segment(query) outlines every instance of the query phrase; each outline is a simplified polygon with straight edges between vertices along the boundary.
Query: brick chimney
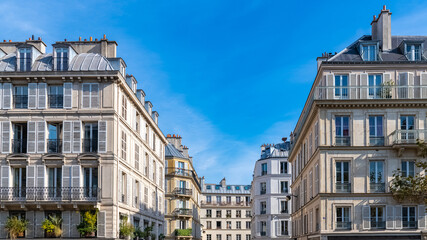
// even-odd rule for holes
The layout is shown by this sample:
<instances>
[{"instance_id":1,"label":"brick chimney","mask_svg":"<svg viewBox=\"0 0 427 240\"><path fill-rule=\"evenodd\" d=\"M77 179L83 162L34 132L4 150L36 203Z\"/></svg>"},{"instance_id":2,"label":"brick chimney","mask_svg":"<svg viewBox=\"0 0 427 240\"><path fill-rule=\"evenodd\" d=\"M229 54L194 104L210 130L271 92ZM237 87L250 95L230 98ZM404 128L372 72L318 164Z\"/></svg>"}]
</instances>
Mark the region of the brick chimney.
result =
<instances>
[{"instance_id":1,"label":"brick chimney","mask_svg":"<svg viewBox=\"0 0 427 240\"><path fill-rule=\"evenodd\" d=\"M182 137L178 135L172 134L174 135L168 134L166 138L167 138L168 142L174 145L175 148L181 152L183 151L182 148Z\"/></svg>"},{"instance_id":2,"label":"brick chimney","mask_svg":"<svg viewBox=\"0 0 427 240\"><path fill-rule=\"evenodd\" d=\"M371 21L372 31L372 40L379 40L382 51L387 51L391 50L391 14L392 14L388 8L387 10L385 5L384 4L383 8L377 18L375 15L372 22Z\"/></svg>"},{"instance_id":3,"label":"brick chimney","mask_svg":"<svg viewBox=\"0 0 427 240\"><path fill-rule=\"evenodd\" d=\"M226 180L224 177L220 182L220 184L222 187L226 187Z\"/></svg>"}]
</instances>

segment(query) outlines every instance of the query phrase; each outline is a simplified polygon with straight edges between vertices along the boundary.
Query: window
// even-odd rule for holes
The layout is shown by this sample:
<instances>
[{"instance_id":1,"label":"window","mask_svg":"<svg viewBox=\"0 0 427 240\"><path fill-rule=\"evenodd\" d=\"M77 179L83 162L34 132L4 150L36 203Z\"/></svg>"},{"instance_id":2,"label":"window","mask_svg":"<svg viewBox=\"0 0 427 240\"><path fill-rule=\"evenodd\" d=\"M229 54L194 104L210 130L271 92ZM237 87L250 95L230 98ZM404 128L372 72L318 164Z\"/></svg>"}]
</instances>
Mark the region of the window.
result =
<instances>
[{"instance_id":1,"label":"window","mask_svg":"<svg viewBox=\"0 0 427 240\"><path fill-rule=\"evenodd\" d=\"M98 123L84 123L84 132L83 147L83 151L87 153L88 152L97 152L98 148Z\"/></svg>"},{"instance_id":2,"label":"window","mask_svg":"<svg viewBox=\"0 0 427 240\"><path fill-rule=\"evenodd\" d=\"M221 185L220 187L220 185L216 185L215 188L215 190L220 190Z\"/></svg>"},{"instance_id":3,"label":"window","mask_svg":"<svg viewBox=\"0 0 427 240\"><path fill-rule=\"evenodd\" d=\"M250 229L251 227L251 221L246 221L246 229Z\"/></svg>"},{"instance_id":4,"label":"window","mask_svg":"<svg viewBox=\"0 0 427 240\"><path fill-rule=\"evenodd\" d=\"M29 48L20 48L19 51L20 71L31 71L32 60L31 57L31 49Z\"/></svg>"},{"instance_id":5,"label":"window","mask_svg":"<svg viewBox=\"0 0 427 240\"><path fill-rule=\"evenodd\" d=\"M216 237L217 240L221 240L221 234L217 234Z\"/></svg>"},{"instance_id":6,"label":"window","mask_svg":"<svg viewBox=\"0 0 427 240\"><path fill-rule=\"evenodd\" d=\"M415 125L415 117L406 115L407 116L401 116L400 119L400 139L398 135L398 140L402 141L399 143L414 143L415 141L415 131L414 133Z\"/></svg>"},{"instance_id":7,"label":"window","mask_svg":"<svg viewBox=\"0 0 427 240\"><path fill-rule=\"evenodd\" d=\"M145 176L147 176L148 178L149 170L149 156L147 152L145 155L145 164L144 168L145 166L145 172L144 170Z\"/></svg>"},{"instance_id":8,"label":"window","mask_svg":"<svg viewBox=\"0 0 427 240\"><path fill-rule=\"evenodd\" d=\"M336 162L336 192L349 192L351 191L349 177L349 162L345 162L339 161L340 162Z\"/></svg>"},{"instance_id":9,"label":"window","mask_svg":"<svg viewBox=\"0 0 427 240\"><path fill-rule=\"evenodd\" d=\"M370 208L370 213L371 219L370 217L371 224L371 228L374 229L385 229L384 212L384 207L380 206L382 207L375 206Z\"/></svg>"},{"instance_id":10,"label":"window","mask_svg":"<svg viewBox=\"0 0 427 240\"><path fill-rule=\"evenodd\" d=\"M336 210L336 229L351 229L350 214L350 208L348 207L337 207Z\"/></svg>"},{"instance_id":11,"label":"window","mask_svg":"<svg viewBox=\"0 0 427 240\"><path fill-rule=\"evenodd\" d=\"M251 217L251 211L250 210L246 210L246 217Z\"/></svg>"},{"instance_id":12,"label":"window","mask_svg":"<svg viewBox=\"0 0 427 240\"><path fill-rule=\"evenodd\" d=\"M368 76L369 92L369 97L377 99L378 98L383 98L382 93L382 75L370 75Z\"/></svg>"},{"instance_id":13,"label":"window","mask_svg":"<svg viewBox=\"0 0 427 240\"><path fill-rule=\"evenodd\" d=\"M241 197L240 196L236 196L236 202L237 204L241 203Z\"/></svg>"},{"instance_id":14,"label":"window","mask_svg":"<svg viewBox=\"0 0 427 240\"><path fill-rule=\"evenodd\" d=\"M19 109L27 109L28 107L28 86L14 86L13 97L14 108Z\"/></svg>"},{"instance_id":15,"label":"window","mask_svg":"<svg viewBox=\"0 0 427 240\"><path fill-rule=\"evenodd\" d=\"M83 168L83 174L84 193L85 197L97 197L98 191L98 168Z\"/></svg>"},{"instance_id":16,"label":"window","mask_svg":"<svg viewBox=\"0 0 427 240\"><path fill-rule=\"evenodd\" d=\"M212 222L210 221L205 222L207 223L207 224L206 228L209 229L213 228L212 227Z\"/></svg>"},{"instance_id":17,"label":"window","mask_svg":"<svg viewBox=\"0 0 427 240\"><path fill-rule=\"evenodd\" d=\"M126 160L127 154L127 137L125 132L123 131L122 130L121 141L121 158L125 160Z\"/></svg>"},{"instance_id":18,"label":"window","mask_svg":"<svg viewBox=\"0 0 427 240\"><path fill-rule=\"evenodd\" d=\"M282 200L280 202L280 213L288 213L288 201Z\"/></svg>"},{"instance_id":19,"label":"window","mask_svg":"<svg viewBox=\"0 0 427 240\"><path fill-rule=\"evenodd\" d=\"M216 196L216 200L218 204L220 204L222 199L221 200L221 196Z\"/></svg>"},{"instance_id":20,"label":"window","mask_svg":"<svg viewBox=\"0 0 427 240\"><path fill-rule=\"evenodd\" d=\"M266 236L267 225L266 221L261 221L260 224L260 235L262 236Z\"/></svg>"},{"instance_id":21,"label":"window","mask_svg":"<svg viewBox=\"0 0 427 240\"><path fill-rule=\"evenodd\" d=\"M231 204L231 196L226 196L226 200L227 204Z\"/></svg>"},{"instance_id":22,"label":"window","mask_svg":"<svg viewBox=\"0 0 427 240\"><path fill-rule=\"evenodd\" d=\"M267 163L263 163L262 165L261 163L261 175L266 175L267 173Z\"/></svg>"},{"instance_id":23,"label":"window","mask_svg":"<svg viewBox=\"0 0 427 240\"><path fill-rule=\"evenodd\" d=\"M266 203L267 202L264 201L260 202L260 214L266 214Z\"/></svg>"},{"instance_id":24,"label":"window","mask_svg":"<svg viewBox=\"0 0 427 240\"><path fill-rule=\"evenodd\" d=\"M236 229L241 229L241 221L236 221Z\"/></svg>"},{"instance_id":25,"label":"window","mask_svg":"<svg viewBox=\"0 0 427 240\"><path fill-rule=\"evenodd\" d=\"M26 168L12 168L12 178L13 196L16 197L25 197L26 195Z\"/></svg>"},{"instance_id":26,"label":"window","mask_svg":"<svg viewBox=\"0 0 427 240\"><path fill-rule=\"evenodd\" d=\"M280 184L280 189L281 193L288 193L288 182L286 181L281 181Z\"/></svg>"},{"instance_id":27,"label":"window","mask_svg":"<svg viewBox=\"0 0 427 240\"><path fill-rule=\"evenodd\" d=\"M406 56L409 61L419 61L423 58L421 58L422 54L421 49L421 45L419 44L406 44Z\"/></svg>"},{"instance_id":28,"label":"window","mask_svg":"<svg viewBox=\"0 0 427 240\"><path fill-rule=\"evenodd\" d=\"M244 190L249 190L250 188L250 186L246 186L245 185ZM238 190L237 188L236 190Z\"/></svg>"},{"instance_id":29,"label":"window","mask_svg":"<svg viewBox=\"0 0 427 240\"><path fill-rule=\"evenodd\" d=\"M156 178L157 175L156 174L157 169L156 162L155 160L152 161L153 167L153 174L152 179L155 183L157 179Z\"/></svg>"},{"instance_id":30,"label":"window","mask_svg":"<svg viewBox=\"0 0 427 240\"><path fill-rule=\"evenodd\" d=\"M122 111L121 115L126 121L127 119L127 100L125 95L122 95Z\"/></svg>"},{"instance_id":31,"label":"window","mask_svg":"<svg viewBox=\"0 0 427 240\"><path fill-rule=\"evenodd\" d=\"M227 186L226 188L227 190L231 190L231 186Z\"/></svg>"},{"instance_id":32,"label":"window","mask_svg":"<svg viewBox=\"0 0 427 240\"><path fill-rule=\"evenodd\" d=\"M207 190L211 190L211 186L209 185L207 185L206 188Z\"/></svg>"},{"instance_id":33,"label":"window","mask_svg":"<svg viewBox=\"0 0 427 240\"><path fill-rule=\"evenodd\" d=\"M226 210L226 216L227 218L231 218L231 210Z\"/></svg>"},{"instance_id":34,"label":"window","mask_svg":"<svg viewBox=\"0 0 427 240\"><path fill-rule=\"evenodd\" d=\"M235 186L235 190L240 190L240 186Z\"/></svg>"},{"instance_id":35,"label":"window","mask_svg":"<svg viewBox=\"0 0 427 240\"><path fill-rule=\"evenodd\" d=\"M135 180L134 185L133 193L134 199L134 207L138 207L139 205L139 193L140 185L139 181Z\"/></svg>"},{"instance_id":36,"label":"window","mask_svg":"<svg viewBox=\"0 0 427 240\"><path fill-rule=\"evenodd\" d=\"M61 85L50 85L48 88L48 95L49 107L52 108L63 108L63 86Z\"/></svg>"},{"instance_id":37,"label":"window","mask_svg":"<svg viewBox=\"0 0 427 240\"><path fill-rule=\"evenodd\" d=\"M336 75L335 78L335 98L340 99L347 99L348 97L348 76L346 75Z\"/></svg>"},{"instance_id":38,"label":"window","mask_svg":"<svg viewBox=\"0 0 427 240\"><path fill-rule=\"evenodd\" d=\"M57 71L64 71L68 70L68 49L66 48L56 48L56 57Z\"/></svg>"},{"instance_id":39,"label":"window","mask_svg":"<svg viewBox=\"0 0 427 240\"><path fill-rule=\"evenodd\" d=\"M211 218L212 216L212 211L213 210L210 209L206 210L206 216L207 218Z\"/></svg>"},{"instance_id":40,"label":"window","mask_svg":"<svg viewBox=\"0 0 427 240\"><path fill-rule=\"evenodd\" d=\"M62 168L47 168L48 186L48 196L52 198L57 197L61 197L62 177Z\"/></svg>"},{"instance_id":41,"label":"window","mask_svg":"<svg viewBox=\"0 0 427 240\"><path fill-rule=\"evenodd\" d=\"M349 146L350 144L349 120L349 116L336 116L335 119L336 140L336 145L339 146Z\"/></svg>"},{"instance_id":42,"label":"window","mask_svg":"<svg viewBox=\"0 0 427 240\"><path fill-rule=\"evenodd\" d=\"M154 132L153 135L153 151L156 151L156 136Z\"/></svg>"},{"instance_id":43,"label":"window","mask_svg":"<svg viewBox=\"0 0 427 240\"><path fill-rule=\"evenodd\" d=\"M149 127L147 123L146 125L145 129L146 127L145 132L145 140L148 145L149 143L149 136L148 138L149 134L148 136L149 132Z\"/></svg>"},{"instance_id":44,"label":"window","mask_svg":"<svg viewBox=\"0 0 427 240\"><path fill-rule=\"evenodd\" d=\"M288 163L286 162L280 162L280 174L284 174L288 173Z\"/></svg>"},{"instance_id":45,"label":"window","mask_svg":"<svg viewBox=\"0 0 427 240\"><path fill-rule=\"evenodd\" d=\"M261 183L260 184L260 193L261 195L266 194L266 184L267 183L263 182Z\"/></svg>"},{"instance_id":46,"label":"window","mask_svg":"<svg viewBox=\"0 0 427 240\"><path fill-rule=\"evenodd\" d=\"M207 203L211 203L211 196L206 196L206 201Z\"/></svg>"},{"instance_id":47,"label":"window","mask_svg":"<svg viewBox=\"0 0 427 240\"><path fill-rule=\"evenodd\" d=\"M417 228L416 211L416 207L412 206L406 206L402 207L402 220L403 228Z\"/></svg>"},{"instance_id":48,"label":"window","mask_svg":"<svg viewBox=\"0 0 427 240\"><path fill-rule=\"evenodd\" d=\"M221 221L217 221L216 224L216 229L221 229Z\"/></svg>"},{"instance_id":49,"label":"window","mask_svg":"<svg viewBox=\"0 0 427 240\"><path fill-rule=\"evenodd\" d=\"M236 218L241 218L241 210L236 210Z\"/></svg>"},{"instance_id":50,"label":"window","mask_svg":"<svg viewBox=\"0 0 427 240\"><path fill-rule=\"evenodd\" d=\"M363 61L376 61L377 59L377 49L376 45L370 44L366 44L361 46L361 54Z\"/></svg>"},{"instance_id":51,"label":"window","mask_svg":"<svg viewBox=\"0 0 427 240\"><path fill-rule=\"evenodd\" d=\"M135 121L136 119L135 124L135 131L138 133L140 133L140 114L137 112L136 111Z\"/></svg>"},{"instance_id":52,"label":"window","mask_svg":"<svg viewBox=\"0 0 427 240\"><path fill-rule=\"evenodd\" d=\"M288 221L280 221L280 231L279 235L283 236L288 235L289 235L288 228Z\"/></svg>"},{"instance_id":53,"label":"window","mask_svg":"<svg viewBox=\"0 0 427 240\"><path fill-rule=\"evenodd\" d=\"M237 234L236 236L236 240L241 240L241 234ZM240 228L239 227L239 229L240 229Z\"/></svg>"},{"instance_id":54,"label":"window","mask_svg":"<svg viewBox=\"0 0 427 240\"><path fill-rule=\"evenodd\" d=\"M221 210L217 210L216 212L216 216L217 218L221 218L221 217L222 213L221 215L222 211Z\"/></svg>"},{"instance_id":55,"label":"window","mask_svg":"<svg viewBox=\"0 0 427 240\"><path fill-rule=\"evenodd\" d=\"M212 238L211 234L207 234L207 240L212 240Z\"/></svg>"},{"instance_id":56,"label":"window","mask_svg":"<svg viewBox=\"0 0 427 240\"><path fill-rule=\"evenodd\" d=\"M226 229L231 229L232 228L231 225L231 221L226 221Z\"/></svg>"},{"instance_id":57,"label":"window","mask_svg":"<svg viewBox=\"0 0 427 240\"><path fill-rule=\"evenodd\" d=\"M403 177L407 177L412 176L412 178L415 174L415 162L413 161L402 161L401 164L401 169L402 175Z\"/></svg>"},{"instance_id":58,"label":"window","mask_svg":"<svg viewBox=\"0 0 427 240\"><path fill-rule=\"evenodd\" d=\"M140 166L139 159L139 145L137 144L135 144L135 150L134 148L135 154L135 167L138 171L139 169L139 164Z\"/></svg>"},{"instance_id":59,"label":"window","mask_svg":"<svg viewBox=\"0 0 427 240\"><path fill-rule=\"evenodd\" d=\"M83 93L82 98L82 107L85 108L98 108L99 102L99 87L97 83L83 83L82 86Z\"/></svg>"},{"instance_id":60,"label":"window","mask_svg":"<svg viewBox=\"0 0 427 240\"><path fill-rule=\"evenodd\" d=\"M384 144L383 124L383 116L369 116L369 130L370 142L370 146L383 146Z\"/></svg>"},{"instance_id":61,"label":"window","mask_svg":"<svg viewBox=\"0 0 427 240\"><path fill-rule=\"evenodd\" d=\"M121 194L120 193L120 197L119 201L123 203L125 203L126 199L126 195L127 185L126 181L127 181L126 173L124 173L122 172L120 184L120 188L119 190Z\"/></svg>"},{"instance_id":62,"label":"window","mask_svg":"<svg viewBox=\"0 0 427 240\"><path fill-rule=\"evenodd\" d=\"M384 173L384 162L382 161L370 161L370 176L369 174L370 182L370 191L373 192L385 192Z\"/></svg>"}]
</instances>

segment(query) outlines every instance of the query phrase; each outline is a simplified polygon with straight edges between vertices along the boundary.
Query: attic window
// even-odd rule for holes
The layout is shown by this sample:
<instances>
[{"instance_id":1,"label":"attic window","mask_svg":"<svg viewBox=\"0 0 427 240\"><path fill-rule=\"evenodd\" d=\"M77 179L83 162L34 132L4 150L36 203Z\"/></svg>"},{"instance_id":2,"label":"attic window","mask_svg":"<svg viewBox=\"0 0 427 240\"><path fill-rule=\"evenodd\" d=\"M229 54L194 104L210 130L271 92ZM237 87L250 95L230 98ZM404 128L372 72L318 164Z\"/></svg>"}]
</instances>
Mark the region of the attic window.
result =
<instances>
[{"instance_id":1,"label":"attic window","mask_svg":"<svg viewBox=\"0 0 427 240\"><path fill-rule=\"evenodd\" d=\"M56 56L57 70L60 71L68 70L68 49L66 48L57 48L56 51Z\"/></svg>"},{"instance_id":2,"label":"attic window","mask_svg":"<svg viewBox=\"0 0 427 240\"><path fill-rule=\"evenodd\" d=\"M231 190L231 186L227 186L227 190Z\"/></svg>"},{"instance_id":3,"label":"attic window","mask_svg":"<svg viewBox=\"0 0 427 240\"><path fill-rule=\"evenodd\" d=\"M420 61L421 59L421 44L406 44L405 51L406 56L409 61Z\"/></svg>"},{"instance_id":4,"label":"attic window","mask_svg":"<svg viewBox=\"0 0 427 240\"><path fill-rule=\"evenodd\" d=\"M212 188L210 187L212 186L208 185L207 184L206 189L210 190Z\"/></svg>"},{"instance_id":5,"label":"attic window","mask_svg":"<svg viewBox=\"0 0 427 240\"><path fill-rule=\"evenodd\" d=\"M235 186L235 190L240 190L240 186Z\"/></svg>"},{"instance_id":6,"label":"attic window","mask_svg":"<svg viewBox=\"0 0 427 240\"><path fill-rule=\"evenodd\" d=\"M373 44L362 44L360 48L360 54L364 62L365 61L377 61L377 45Z\"/></svg>"},{"instance_id":7,"label":"attic window","mask_svg":"<svg viewBox=\"0 0 427 240\"><path fill-rule=\"evenodd\" d=\"M32 65L31 57L31 49L29 48L23 48L19 49L20 69L20 71L31 71L31 63Z\"/></svg>"}]
</instances>

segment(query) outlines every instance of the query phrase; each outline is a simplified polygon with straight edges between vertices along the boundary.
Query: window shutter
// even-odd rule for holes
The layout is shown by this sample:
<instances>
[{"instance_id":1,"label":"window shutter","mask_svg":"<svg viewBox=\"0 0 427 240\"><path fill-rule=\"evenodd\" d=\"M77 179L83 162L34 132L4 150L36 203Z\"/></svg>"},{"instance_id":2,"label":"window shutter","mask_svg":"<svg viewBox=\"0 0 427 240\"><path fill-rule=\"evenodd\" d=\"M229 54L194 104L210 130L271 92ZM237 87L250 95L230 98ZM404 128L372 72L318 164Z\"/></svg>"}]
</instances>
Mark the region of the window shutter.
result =
<instances>
[{"instance_id":1,"label":"window shutter","mask_svg":"<svg viewBox=\"0 0 427 240\"><path fill-rule=\"evenodd\" d=\"M1 187L10 187L9 181L10 171L10 166L1 166Z\"/></svg>"},{"instance_id":2,"label":"window shutter","mask_svg":"<svg viewBox=\"0 0 427 240\"><path fill-rule=\"evenodd\" d=\"M360 83L361 89L360 98L363 99L367 99L368 97L368 74L366 73L361 73L360 76Z\"/></svg>"},{"instance_id":3,"label":"window shutter","mask_svg":"<svg viewBox=\"0 0 427 240\"><path fill-rule=\"evenodd\" d=\"M122 172L123 171L119 170L119 187L118 185L119 193L119 202L121 202L122 201L123 189L122 190L123 182Z\"/></svg>"},{"instance_id":4,"label":"window shutter","mask_svg":"<svg viewBox=\"0 0 427 240\"><path fill-rule=\"evenodd\" d=\"M370 206L368 205L362 206L363 210L362 208L363 225L363 229L366 230L370 229L371 228L370 219Z\"/></svg>"},{"instance_id":5,"label":"window shutter","mask_svg":"<svg viewBox=\"0 0 427 240\"><path fill-rule=\"evenodd\" d=\"M35 174L35 166L28 166L26 167L27 171L27 184L26 182L27 187L33 188L36 187Z\"/></svg>"},{"instance_id":6,"label":"window shutter","mask_svg":"<svg viewBox=\"0 0 427 240\"><path fill-rule=\"evenodd\" d=\"M91 87L91 108L98 108L99 106L99 84L92 84Z\"/></svg>"},{"instance_id":7,"label":"window shutter","mask_svg":"<svg viewBox=\"0 0 427 240\"><path fill-rule=\"evenodd\" d=\"M46 109L47 103L47 84L45 83L39 83L38 86L38 109Z\"/></svg>"},{"instance_id":8,"label":"window shutter","mask_svg":"<svg viewBox=\"0 0 427 240\"><path fill-rule=\"evenodd\" d=\"M326 99L334 99L334 87L333 89L334 83L334 74L332 73L328 73L326 76L326 87L327 85Z\"/></svg>"},{"instance_id":9,"label":"window shutter","mask_svg":"<svg viewBox=\"0 0 427 240\"><path fill-rule=\"evenodd\" d=\"M414 73L410 72L408 74L408 98L413 99L414 97Z\"/></svg>"},{"instance_id":10,"label":"window shutter","mask_svg":"<svg viewBox=\"0 0 427 240\"><path fill-rule=\"evenodd\" d=\"M37 230L35 232L35 237L38 238L43 238L45 232L40 230L43 222L45 218L45 212L43 211L35 211L35 225Z\"/></svg>"},{"instance_id":11,"label":"window shutter","mask_svg":"<svg viewBox=\"0 0 427 240\"><path fill-rule=\"evenodd\" d=\"M41 188L45 186L44 182L45 176L45 166L43 165L37 165L37 181L36 186L40 188Z\"/></svg>"},{"instance_id":12,"label":"window shutter","mask_svg":"<svg viewBox=\"0 0 427 240\"><path fill-rule=\"evenodd\" d=\"M62 169L62 186L63 188L67 188L71 187L71 166L63 166Z\"/></svg>"},{"instance_id":13,"label":"window shutter","mask_svg":"<svg viewBox=\"0 0 427 240\"><path fill-rule=\"evenodd\" d=\"M139 201L139 208L142 209L143 207L142 208L143 198L142 200L143 196L143 189L142 182L140 182L138 191L139 191L138 197Z\"/></svg>"},{"instance_id":14,"label":"window shutter","mask_svg":"<svg viewBox=\"0 0 427 240\"><path fill-rule=\"evenodd\" d=\"M3 86L3 100L2 105L3 103L3 109L11 109L12 101L12 84L10 83L4 83Z\"/></svg>"},{"instance_id":15,"label":"window shutter","mask_svg":"<svg viewBox=\"0 0 427 240\"><path fill-rule=\"evenodd\" d=\"M397 205L396 207L395 205L395 229L402 229L402 207L401 205Z\"/></svg>"},{"instance_id":16,"label":"window shutter","mask_svg":"<svg viewBox=\"0 0 427 240\"><path fill-rule=\"evenodd\" d=\"M97 228L97 237L105 237L106 227L105 229L106 213L105 211L100 211L99 213L98 211Z\"/></svg>"},{"instance_id":17,"label":"window shutter","mask_svg":"<svg viewBox=\"0 0 427 240\"><path fill-rule=\"evenodd\" d=\"M63 124L63 153L71 153L72 143L72 122L70 121L64 121Z\"/></svg>"},{"instance_id":18,"label":"window shutter","mask_svg":"<svg viewBox=\"0 0 427 240\"><path fill-rule=\"evenodd\" d=\"M78 224L80 222L81 218L80 212L75 210L73 211L71 211L71 220L72 224L70 234L72 239L76 239L80 238L80 234L74 224Z\"/></svg>"},{"instance_id":19,"label":"window shutter","mask_svg":"<svg viewBox=\"0 0 427 240\"><path fill-rule=\"evenodd\" d=\"M280 221L278 220L276 221L275 221L276 235L276 236L280 236L281 235L280 230Z\"/></svg>"},{"instance_id":20,"label":"window shutter","mask_svg":"<svg viewBox=\"0 0 427 240\"><path fill-rule=\"evenodd\" d=\"M8 234L6 230L5 229L5 225L9 216L9 212L5 211L0 211L0 238L7 238L8 236Z\"/></svg>"},{"instance_id":21,"label":"window shutter","mask_svg":"<svg viewBox=\"0 0 427 240\"><path fill-rule=\"evenodd\" d=\"M349 83L350 89L350 99L357 99L357 75L354 73L350 73L349 77L350 79Z\"/></svg>"},{"instance_id":22,"label":"window shutter","mask_svg":"<svg viewBox=\"0 0 427 240\"><path fill-rule=\"evenodd\" d=\"M31 211L27 210L25 214L25 218L28 222L26 233L26 237L31 238L33 235L34 237L34 211ZM28 195L26 197L28 200Z\"/></svg>"},{"instance_id":23,"label":"window shutter","mask_svg":"<svg viewBox=\"0 0 427 240\"><path fill-rule=\"evenodd\" d=\"M28 83L28 109L36 109L37 107L37 83Z\"/></svg>"},{"instance_id":24,"label":"window shutter","mask_svg":"<svg viewBox=\"0 0 427 240\"><path fill-rule=\"evenodd\" d=\"M1 122L1 135L2 149L2 153L9 153L10 151L10 122L4 121L5 122Z\"/></svg>"},{"instance_id":25,"label":"window shutter","mask_svg":"<svg viewBox=\"0 0 427 240\"><path fill-rule=\"evenodd\" d=\"M71 168L72 168L71 175L71 187L75 188L80 187L80 174L81 168L80 170L80 165L72 165Z\"/></svg>"},{"instance_id":26,"label":"window shutter","mask_svg":"<svg viewBox=\"0 0 427 240\"><path fill-rule=\"evenodd\" d=\"M386 228L389 229L394 229L394 207L390 205L389 205L387 206L386 207Z\"/></svg>"},{"instance_id":27,"label":"window shutter","mask_svg":"<svg viewBox=\"0 0 427 240\"><path fill-rule=\"evenodd\" d=\"M27 122L27 152L30 153L36 153L36 137L37 139L36 130L37 125L36 127L37 122L32 121L28 121L30 122Z\"/></svg>"},{"instance_id":28,"label":"window shutter","mask_svg":"<svg viewBox=\"0 0 427 240\"><path fill-rule=\"evenodd\" d=\"M131 199L132 199L131 187L131 183L132 179L129 175L130 174L125 175L127 176L127 192L126 190L127 198L127 204L129 205L133 205L130 203L132 203Z\"/></svg>"},{"instance_id":29,"label":"window shutter","mask_svg":"<svg viewBox=\"0 0 427 240\"><path fill-rule=\"evenodd\" d=\"M408 98L408 88L401 87L403 86L407 86L408 84L408 73L399 73L398 86L399 86L398 91L398 98L401 99Z\"/></svg>"},{"instance_id":30,"label":"window shutter","mask_svg":"<svg viewBox=\"0 0 427 240\"><path fill-rule=\"evenodd\" d=\"M421 72L420 74L420 78L421 94L421 98L425 99L426 97L427 99L427 72Z\"/></svg>"},{"instance_id":31,"label":"window shutter","mask_svg":"<svg viewBox=\"0 0 427 240\"><path fill-rule=\"evenodd\" d=\"M72 152L75 153L80 153L81 151L81 122L79 121L73 121L72 138L72 145L73 147Z\"/></svg>"},{"instance_id":32,"label":"window shutter","mask_svg":"<svg viewBox=\"0 0 427 240\"><path fill-rule=\"evenodd\" d=\"M107 151L107 122L105 121L98 121L98 152L102 153L106 153Z\"/></svg>"},{"instance_id":33,"label":"window shutter","mask_svg":"<svg viewBox=\"0 0 427 240\"><path fill-rule=\"evenodd\" d=\"M72 100L73 84L68 82L63 84L63 108L67 109L71 109L72 107Z\"/></svg>"},{"instance_id":34,"label":"window shutter","mask_svg":"<svg viewBox=\"0 0 427 240\"><path fill-rule=\"evenodd\" d=\"M37 123L37 153L45 153L46 151L46 122L40 121L38 122Z\"/></svg>"},{"instance_id":35,"label":"window shutter","mask_svg":"<svg viewBox=\"0 0 427 240\"><path fill-rule=\"evenodd\" d=\"M71 223L70 211L62 211L62 220L63 220L62 224L63 236L61 237L68 238L70 237L70 229Z\"/></svg>"},{"instance_id":36,"label":"window shutter","mask_svg":"<svg viewBox=\"0 0 427 240\"><path fill-rule=\"evenodd\" d=\"M426 228L426 210L425 205L419 205L418 208L418 229L422 229L422 230Z\"/></svg>"},{"instance_id":37,"label":"window shutter","mask_svg":"<svg viewBox=\"0 0 427 240\"><path fill-rule=\"evenodd\" d=\"M90 106L91 96L90 98L91 90L91 85L86 83L87 84L82 84L82 108L90 108L91 104Z\"/></svg>"},{"instance_id":38,"label":"window shutter","mask_svg":"<svg viewBox=\"0 0 427 240\"><path fill-rule=\"evenodd\" d=\"M0 83L0 110L2 108L3 96L3 85L4 84Z\"/></svg>"}]
</instances>

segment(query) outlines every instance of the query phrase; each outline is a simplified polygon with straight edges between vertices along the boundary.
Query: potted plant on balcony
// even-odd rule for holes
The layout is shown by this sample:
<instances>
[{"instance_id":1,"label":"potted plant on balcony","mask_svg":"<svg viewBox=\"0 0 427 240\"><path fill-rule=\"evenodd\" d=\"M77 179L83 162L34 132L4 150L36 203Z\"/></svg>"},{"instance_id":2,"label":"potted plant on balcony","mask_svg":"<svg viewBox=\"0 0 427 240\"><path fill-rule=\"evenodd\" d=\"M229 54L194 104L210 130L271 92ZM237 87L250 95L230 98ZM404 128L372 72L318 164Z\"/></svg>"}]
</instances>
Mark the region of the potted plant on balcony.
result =
<instances>
[{"instance_id":1,"label":"potted plant on balcony","mask_svg":"<svg viewBox=\"0 0 427 240\"><path fill-rule=\"evenodd\" d=\"M186 229L176 229L176 236L191 236L192 234L192 229L190 228Z\"/></svg>"},{"instance_id":2,"label":"potted plant on balcony","mask_svg":"<svg viewBox=\"0 0 427 240\"><path fill-rule=\"evenodd\" d=\"M119 226L120 237L121 236L125 238L125 239L130 240L132 237L133 239L135 229L134 228L132 224L127 221L129 219L126 217L125 216Z\"/></svg>"},{"instance_id":3,"label":"potted plant on balcony","mask_svg":"<svg viewBox=\"0 0 427 240\"><path fill-rule=\"evenodd\" d=\"M165 235L161 233L160 235L159 233L159 240L161 240L165 239Z\"/></svg>"},{"instance_id":4,"label":"potted plant on balcony","mask_svg":"<svg viewBox=\"0 0 427 240\"><path fill-rule=\"evenodd\" d=\"M23 234L27 228L28 224L28 220L20 219L17 218L19 217L13 216L8 218L5 224L5 228L8 233L9 233L10 239L15 239L19 236Z\"/></svg>"},{"instance_id":5,"label":"potted plant on balcony","mask_svg":"<svg viewBox=\"0 0 427 240\"><path fill-rule=\"evenodd\" d=\"M381 97L384 98L388 99L392 98L392 91L394 84L394 82L390 80L390 81L385 82L381 84Z\"/></svg>"},{"instance_id":6,"label":"potted plant on balcony","mask_svg":"<svg viewBox=\"0 0 427 240\"><path fill-rule=\"evenodd\" d=\"M150 240L152 229L153 231L153 227L151 226L147 226L144 230L141 235L141 239L148 240Z\"/></svg>"},{"instance_id":7,"label":"potted plant on balcony","mask_svg":"<svg viewBox=\"0 0 427 240\"><path fill-rule=\"evenodd\" d=\"M97 229L97 216L98 210L94 211L84 211L80 213L82 217L82 221L80 223L77 227L77 229L82 236L87 237L95 237L95 233Z\"/></svg>"},{"instance_id":8,"label":"potted plant on balcony","mask_svg":"<svg viewBox=\"0 0 427 240\"><path fill-rule=\"evenodd\" d=\"M136 228L135 227L134 235L134 239L137 240L143 239L143 232L140 228L140 227Z\"/></svg>"},{"instance_id":9,"label":"potted plant on balcony","mask_svg":"<svg viewBox=\"0 0 427 240\"><path fill-rule=\"evenodd\" d=\"M57 237L55 238L61 237L62 233L61 224L62 224L62 220L60 217L56 216L50 216L44 220L41 228L44 229L49 237Z\"/></svg>"}]
</instances>

